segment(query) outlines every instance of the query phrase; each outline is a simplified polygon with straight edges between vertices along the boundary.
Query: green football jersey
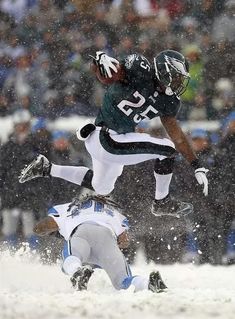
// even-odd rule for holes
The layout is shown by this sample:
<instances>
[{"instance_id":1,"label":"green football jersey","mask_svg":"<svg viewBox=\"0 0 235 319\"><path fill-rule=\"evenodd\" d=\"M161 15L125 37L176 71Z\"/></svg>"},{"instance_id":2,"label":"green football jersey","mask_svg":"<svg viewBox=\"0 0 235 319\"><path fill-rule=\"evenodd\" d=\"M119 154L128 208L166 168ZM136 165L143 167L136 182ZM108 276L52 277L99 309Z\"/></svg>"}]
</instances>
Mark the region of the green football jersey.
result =
<instances>
[{"instance_id":1,"label":"green football jersey","mask_svg":"<svg viewBox=\"0 0 235 319\"><path fill-rule=\"evenodd\" d=\"M155 75L153 70L148 60L144 56L137 54L133 54L127 56L124 60L120 62L123 66L125 70L125 82L118 81L109 86L104 96L103 103L95 122L96 126L105 126L119 133L123 133L134 132L137 125L144 119L151 119L160 116L176 116L177 113L180 107L180 99L174 94L170 96L157 91L157 83L154 79Z\"/></svg>"}]
</instances>

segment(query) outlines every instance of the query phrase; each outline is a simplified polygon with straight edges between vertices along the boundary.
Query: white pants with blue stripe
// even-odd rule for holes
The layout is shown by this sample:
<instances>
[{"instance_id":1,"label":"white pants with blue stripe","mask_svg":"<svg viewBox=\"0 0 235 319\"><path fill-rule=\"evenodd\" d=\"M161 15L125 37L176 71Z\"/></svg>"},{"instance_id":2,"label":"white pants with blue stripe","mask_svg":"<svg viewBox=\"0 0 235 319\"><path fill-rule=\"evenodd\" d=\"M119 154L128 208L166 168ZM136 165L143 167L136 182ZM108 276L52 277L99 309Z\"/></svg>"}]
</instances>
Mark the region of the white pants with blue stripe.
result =
<instances>
[{"instance_id":1,"label":"white pants with blue stripe","mask_svg":"<svg viewBox=\"0 0 235 319\"><path fill-rule=\"evenodd\" d=\"M86 264L97 265L106 271L113 285L117 289L125 288L125 280L129 283L127 278L132 278L130 269L124 256L117 244L116 238L108 228L95 224L85 223L79 226L68 242L64 250L64 260L63 269L67 274L71 275L82 265Z\"/></svg>"}]
</instances>

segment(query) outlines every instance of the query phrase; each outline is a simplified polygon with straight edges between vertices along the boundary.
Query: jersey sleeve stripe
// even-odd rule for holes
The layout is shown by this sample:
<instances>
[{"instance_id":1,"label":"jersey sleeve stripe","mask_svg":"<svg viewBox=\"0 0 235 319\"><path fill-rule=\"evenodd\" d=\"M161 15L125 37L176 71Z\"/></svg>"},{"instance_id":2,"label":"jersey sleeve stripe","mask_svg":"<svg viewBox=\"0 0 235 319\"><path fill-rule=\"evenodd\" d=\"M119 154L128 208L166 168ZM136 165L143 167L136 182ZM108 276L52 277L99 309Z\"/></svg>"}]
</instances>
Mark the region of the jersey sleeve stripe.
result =
<instances>
[{"instance_id":1,"label":"jersey sleeve stripe","mask_svg":"<svg viewBox=\"0 0 235 319\"><path fill-rule=\"evenodd\" d=\"M53 215L55 217L59 217L58 211L53 207L48 210L48 215Z\"/></svg>"}]
</instances>

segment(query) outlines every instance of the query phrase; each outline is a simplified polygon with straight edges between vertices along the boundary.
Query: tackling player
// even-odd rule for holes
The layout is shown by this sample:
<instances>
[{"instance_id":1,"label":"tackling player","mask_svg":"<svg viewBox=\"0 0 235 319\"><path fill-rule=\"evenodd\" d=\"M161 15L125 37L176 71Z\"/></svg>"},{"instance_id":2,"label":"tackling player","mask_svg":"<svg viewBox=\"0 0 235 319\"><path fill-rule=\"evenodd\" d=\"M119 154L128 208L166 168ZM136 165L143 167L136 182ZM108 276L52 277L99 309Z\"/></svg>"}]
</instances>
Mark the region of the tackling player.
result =
<instances>
[{"instance_id":1,"label":"tackling player","mask_svg":"<svg viewBox=\"0 0 235 319\"><path fill-rule=\"evenodd\" d=\"M169 186L171 181L176 151L175 147L187 160L194 171L197 182L203 186L203 193L207 197L208 191L207 169L203 167L191 147L176 119L177 113L180 107L180 96L186 89L189 79L189 64L181 53L171 50L166 50L157 55L153 60L153 66L144 56L137 54L128 55L125 59L118 61L102 52L98 51L93 59L92 69L101 82L109 85L105 94L102 106L95 121L95 125L89 123L77 131L78 138L85 140L86 147L92 158L93 170L85 167L69 167L51 164L44 156L39 155L37 159L22 171L19 182L24 182L33 178L43 176L59 177L72 182L95 190L97 194L106 195L113 191L116 180L122 173L124 165L131 165L155 158L154 174L156 182L155 200L152 206L152 213L157 216L165 215L182 216L194 210L191 204L172 199L169 195ZM159 117L171 140L155 138L147 134L135 132L135 128L142 120Z\"/></svg>"},{"instance_id":2,"label":"tackling player","mask_svg":"<svg viewBox=\"0 0 235 319\"><path fill-rule=\"evenodd\" d=\"M62 269L66 274L70 276L73 287L79 290L86 290L88 282L93 272L92 266L95 265L105 270L109 277L113 285L117 289L126 289L131 285L135 286L135 291L148 289L154 292L159 292L167 288L162 280L159 271L154 271L150 273L149 278L145 278L141 276L132 276L129 266L120 248L125 248L129 245L128 230L129 228L127 218L119 213L117 204L105 197L89 196L80 201L76 200L70 203L55 206L49 210L49 216L40 221L34 228L35 233L42 236L59 231L66 241L64 248L63 255L64 259Z\"/></svg>"}]
</instances>

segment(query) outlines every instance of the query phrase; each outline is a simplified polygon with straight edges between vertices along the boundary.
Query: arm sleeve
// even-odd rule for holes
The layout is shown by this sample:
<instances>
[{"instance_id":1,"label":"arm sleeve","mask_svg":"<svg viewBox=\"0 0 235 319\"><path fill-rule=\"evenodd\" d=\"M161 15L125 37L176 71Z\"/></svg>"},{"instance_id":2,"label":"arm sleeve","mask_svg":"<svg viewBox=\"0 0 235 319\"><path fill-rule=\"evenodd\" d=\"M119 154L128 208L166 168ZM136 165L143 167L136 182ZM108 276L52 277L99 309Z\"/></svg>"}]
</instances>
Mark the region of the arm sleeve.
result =
<instances>
[{"instance_id":1,"label":"arm sleeve","mask_svg":"<svg viewBox=\"0 0 235 319\"><path fill-rule=\"evenodd\" d=\"M171 96L168 96L164 94L162 94L158 97L160 97L160 100L158 104L159 114L161 116L166 116L175 117L178 113L180 109L181 105L180 99L175 94Z\"/></svg>"},{"instance_id":2,"label":"arm sleeve","mask_svg":"<svg viewBox=\"0 0 235 319\"><path fill-rule=\"evenodd\" d=\"M55 218L60 216L57 210L53 207L49 209L48 212L48 216L53 217L55 219L57 219Z\"/></svg>"},{"instance_id":3,"label":"arm sleeve","mask_svg":"<svg viewBox=\"0 0 235 319\"><path fill-rule=\"evenodd\" d=\"M121 224L123 228L123 232L129 230L130 226L129 228L129 222L126 216L123 215L119 213L119 217Z\"/></svg>"}]
</instances>

